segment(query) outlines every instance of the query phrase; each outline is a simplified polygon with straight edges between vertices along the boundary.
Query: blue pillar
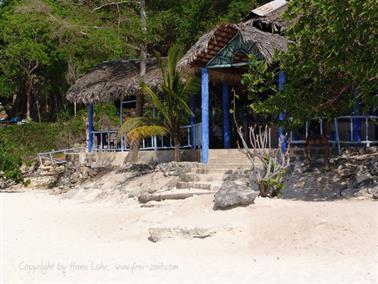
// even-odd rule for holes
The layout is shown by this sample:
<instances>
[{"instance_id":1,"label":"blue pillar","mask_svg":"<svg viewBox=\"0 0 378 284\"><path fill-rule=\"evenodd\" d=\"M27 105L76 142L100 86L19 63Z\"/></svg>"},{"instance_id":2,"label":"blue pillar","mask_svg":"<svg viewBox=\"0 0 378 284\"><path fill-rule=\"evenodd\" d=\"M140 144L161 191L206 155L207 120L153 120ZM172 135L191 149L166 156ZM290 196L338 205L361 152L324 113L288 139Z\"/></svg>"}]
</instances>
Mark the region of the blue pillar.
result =
<instances>
[{"instance_id":1,"label":"blue pillar","mask_svg":"<svg viewBox=\"0 0 378 284\"><path fill-rule=\"evenodd\" d=\"M202 68L201 71L201 96L202 122L201 137L202 149L201 158L201 162L207 164L208 162L209 139L209 84L208 69L206 68Z\"/></svg>"},{"instance_id":2,"label":"blue pillar","mask_svg":"<svg viewBox=\"0 0 378 284\"><path fill-rule=\"evenodd\" d=\"M354 142L361 142L361 119L359 118L353 118L353 136L352 138ZM355 101L353 109L353 115L359 115L360 113L360 103L358 97L358 88L355 88L353 91L353 95L355 99Z\"/></svg>"},{"instance_id":3,"label":"blue pillar","mask_svg":"<svg viewBox=\"0 0 378 284\"><path fill-rule=\"evenodd\" d=\"M222 87L223 93L223 111L224 141L224 148L227 149L231 148L231 130L230 123L229 104L229 99L230 89L228 84L224 82L223 83Z\"/></svg>"},{"instance_id":4,"label":"blue pillar","mask_svg":"<svg viewBox=\"0 0 378 284\"><path fill-rule=\"evenodd\" d=\"M190 107L193 114L192 116L191 114L190 121L191 129L190 134L191 132L190 140L191 144L191 148L194 149L196 148L195 141L195 99L194 94L191 98L190 103Z\"/></svg>"},{"instance_id":5,"label":"blue pillar","mask_svg":"<svg viewBox=\"0 0 378 284\"><path fill-rule=\"evenodd\" d=\"M120 102L120 126L124 125L123 124L123 97L121 97Z\"/></svg>"},{"instance_id":6,"label":"blue pillar","mask_svg":"<svg viewBox=\"0 0 378 284\"><path fill-rule=\"evenodd\" d=\"M93 147L93 134L92 136L93 128L93 103L91 103L89 104L88 119L88 152L91 152Z\"/></svg>"},{"instance_id":7,"label":"blue pillar","mask_svg":"<svg viewBox=\"0 0 378 284\"><path fill-rule=\"evenodd\" d=\"M287 143L285 135L283 126L280 126L278 130L279 140L280 143L281 141L281 148L282 152L286 152L287 148ZM279 78L278 87L280 94L283 90L286 79L286 77L283 71L280 71L279 74ZM279 113L279 121L284 121L285 119L285 113L281 113L280 115Z\"/></svg>"}]
</instances>

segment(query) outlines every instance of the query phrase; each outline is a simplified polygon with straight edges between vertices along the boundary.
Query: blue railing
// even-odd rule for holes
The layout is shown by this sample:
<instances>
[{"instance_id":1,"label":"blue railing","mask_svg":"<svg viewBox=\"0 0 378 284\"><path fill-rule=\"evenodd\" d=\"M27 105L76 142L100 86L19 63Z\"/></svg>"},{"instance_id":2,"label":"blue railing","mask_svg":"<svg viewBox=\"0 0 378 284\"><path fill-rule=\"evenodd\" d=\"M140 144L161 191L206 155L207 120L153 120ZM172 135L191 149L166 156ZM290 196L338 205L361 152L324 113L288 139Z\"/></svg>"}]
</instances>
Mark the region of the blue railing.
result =
<instances>
[{"instance_id":1,"label":"blue railing","mask_svg":"<svg viewBox=\"0 0 378 284\"><path fill-rule=\"evenodd\" d=\"M330 137L329 141L338 147L340 152L341 145L365 145L368 147L378 144L378 139L375 127L377 126L378 116L366 115L352 115L350 116L342 116L332 119L334 120L326 125L326 122L322 119L317 119L319 122L319 134L322 136L326 127ZM292 144L304 144L309 134L309 122L307 121L304 126L304 132L290 132L290 139ZM358 129L358 133L356 133L356 129Z\"/></svg>"},{"instance_id":2,"label":"blue railing","mask_svg":"<svg viewBox=\"0 0 378 284\"><path fill-rule=\"evenodd\" d=\"M127 141L126 135L122 137L119 142L118 135L118 130L99 130L92 132L93 142L93 146L92 150L97 152L106 151L114 151L118 152L129 151L130 147ZM199 148L200 146L201 137L200 135L201 123L199 123L194 125L193 130L191 125L187 125L180 127L183 131L183 138L181 144L181 148ZM140 150L151 150L174 149L173 139L169 136L165 135L163 136L154 136L147 138L143 139L140 144Z\"/></svg>"}]
</instances>

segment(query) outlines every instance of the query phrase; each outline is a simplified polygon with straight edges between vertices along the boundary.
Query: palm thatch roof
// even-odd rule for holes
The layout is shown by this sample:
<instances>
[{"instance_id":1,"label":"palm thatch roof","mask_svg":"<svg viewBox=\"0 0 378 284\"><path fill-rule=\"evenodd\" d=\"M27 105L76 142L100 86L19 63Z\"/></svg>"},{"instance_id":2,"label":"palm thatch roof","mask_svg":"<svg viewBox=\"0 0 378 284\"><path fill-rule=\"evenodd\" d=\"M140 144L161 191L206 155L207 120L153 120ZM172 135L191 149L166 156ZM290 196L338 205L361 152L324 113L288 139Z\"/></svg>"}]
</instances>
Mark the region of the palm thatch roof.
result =
<instances>
[{"instance_id":1,"label":"palm thatch roof","mask_svg":"<svg viewBox=\"0 0 378 284\"><path fill-rule=\"evenodd\" d=\"M274 54L278 51L286 52L288 49L288 40L284 37L278 34L271 33L262 31L253 26L253 22L249 22L243 23L239 25L239 32L243 41L249 43L254 43L256 46L259 52L264 58L267 62L272 63Z\"/></svg>"},{"instance_id":2,"label":"palm thatch roof","mask_svg":"<svg viewBox=\"0 0 378 284\"><path fill-rule=\"evenodd\" d=\"M196 44L193 45L181 59L178 64L179 69L185 69L188 67L204 67L208 61L209 61L215 56L216 56L223 46L224 46L236 35L237 31L237 24L224 24L216 27L209 32L200 37Z\"/></svg>"},{"instance_id":3,"label":"palm thatch roof","mask_svg":"<svg viewBox=\"0 0 378 284\"><path fill-rule=\"evenodd\" d=\"M275 0L254 10L239 24L223 24L219 25L212 30L201 37L189 50L180 61L178 65L179 69L191 73L198 71L199 67L204 67L208 64L210 60L217 56L232 39L239 35L243 44L249 44L253 45L255 51L268 62L272 64L274 55L278 51L286 52L288 48L288 40L284 37L281 34L286 24L282 19L283 14L287 8L287 0ZM240 76L243 72L243 68L232 68L227 70L215 69L210 69L209 74L213 80L228 81L236 81L240 80ZM247 55L242 52L235 52L233 60L234 63L242 63L247 61Z\"/></svg>"},{"instance_id":4,"label":"palm thatch roof","mask_svg":"<svg viewBox=\"0 0 378 284\"><path fill-rule=\"evenodd\" d=\"M201 37L196 44L189 49L189 50L179 62L179 68L184 69L203 67L215 56L216 56L227 43L238 34L240 35L241 39L244 43L250 43L255 45L259 53L266 61L270 63L273 61L273 57L276 51L287 51L287 39L280 35L262 31L253 26L253 21L246 21L248 22L237 24L226 24L220 25ZM245 61L245 55L237 54L235 56L235 63Z\"/></svg>"},{"instance_id":5,"label":"palm thatch roof","mask_svg":"<svg viewBox=\"0 0 378 284\"><path fill-rule=\"evenodd\" d=\"M119 98L123 96L137 95L140 91L140 83L142 79L140 76L140 60L121 60L115 61L104 62L98 65L93 69L89 71L77 80L74 85L71 86L66 95L67 101L87 104L91 102L108 102L115 98ZM143 78L144 82L153 89L157 89L162 84L162 76L157 59L146 59L147 72Z\"/></svg>"}]
</instances>

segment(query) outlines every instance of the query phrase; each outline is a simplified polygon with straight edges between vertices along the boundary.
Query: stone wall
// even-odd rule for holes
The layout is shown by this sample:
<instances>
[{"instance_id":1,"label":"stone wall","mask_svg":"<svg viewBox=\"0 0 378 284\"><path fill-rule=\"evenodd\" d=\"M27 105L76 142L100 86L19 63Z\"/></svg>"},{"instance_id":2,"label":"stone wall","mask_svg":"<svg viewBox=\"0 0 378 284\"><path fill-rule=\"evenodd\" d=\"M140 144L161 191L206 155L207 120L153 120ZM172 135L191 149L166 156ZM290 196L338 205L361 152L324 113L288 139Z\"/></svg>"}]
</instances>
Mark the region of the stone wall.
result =
<instances>
[{"instance_id":1,"label":"stone wall","mask_svg":"<svg viewBox=\"0 0 378 284\"><path fill-rule=\"evenodd\" d=\"M80 157L77 158L77 161L81 164L85 164L93 168L115 167L119 167L125 164L129 152L94 152L90 153L80 153ZM139 159L138 163L143 164L151 164L164 163L169 162L174 160L174 150L160 150L156 151L139 151ZM199 150L181 150L181 161L198 161L199 155Z\"/></svg>"}]
</instances>

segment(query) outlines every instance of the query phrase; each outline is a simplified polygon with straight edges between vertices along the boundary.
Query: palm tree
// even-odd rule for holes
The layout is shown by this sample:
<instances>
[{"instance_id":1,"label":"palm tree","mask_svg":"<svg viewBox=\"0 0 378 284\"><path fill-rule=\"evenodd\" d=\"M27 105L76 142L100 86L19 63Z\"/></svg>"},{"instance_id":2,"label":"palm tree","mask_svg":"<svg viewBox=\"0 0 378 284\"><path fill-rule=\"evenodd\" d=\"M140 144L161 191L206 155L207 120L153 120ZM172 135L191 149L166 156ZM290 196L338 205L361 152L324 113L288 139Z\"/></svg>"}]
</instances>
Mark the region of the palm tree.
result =
<instances>
[{"instance_id":1,"label":"palm tree","mask_svg":"<svg viewBox=\"0 0 378 284\"><path fill-rule=\"evenodd\" d=\"M127 157L128 161L133 163L137 163L138 159L139 145L142 139L147 138L153 136L157 136L164 135L167 133L166 129L162 126L157 124L155 120L144 117L134 117L126 120L119 130L118 135L119 141L125 134L127 143L130 145L130 150L128 158Z\"/></svg>"},{"instance_id":2,"label":"palm tree","mask_svg":"<svg viewBox=\"0 0 378 284\"><path fill-rule=\"evenodd\" d=\"M180 126L187 123L189 117L193 114L188 104L191 96L197 91L198 84L196 84L193 78L186 78L185 82L181 77L177 69L178 62L182 55L182 49L176 45L169 49L167 62L165 62L159 57L160 66L163 77L163 83L160 92L161 96L155 92L142 81L142 90L155 108L161 120L161 125L163 125L167 132L173 139L175 150L175 161L180 161L180 148L182 137L182 132Z\"/></svg>"},{"instance_id":3,"label":"palm tree","mask_svg":"<svg viewBox=\"0 0 378 284\"><path fill-rule=\"evenodd\" d=\"M180 161L180 148L182 136L180 125L187 123L188 119L192 113L188 104L191 95L197 90L198 86L193 78L186 78L185 83L177 70L177 64L182 54L181 48L175 45L168 50L168 58L166 62L162 60L159 55L158 58L163 78L163 82L159 92L155 93L148 85L141 81L142 91L147 98L156 110L158 119L144 118L136 118L130 119L121 127L120 134L127 133L127 137L129 141L133 141L139 144L141 139L154 135L169 134L173 140L175 148L175 161ZM135 162L136 158L132 157Z\"/></svg>"}]
</instances>

